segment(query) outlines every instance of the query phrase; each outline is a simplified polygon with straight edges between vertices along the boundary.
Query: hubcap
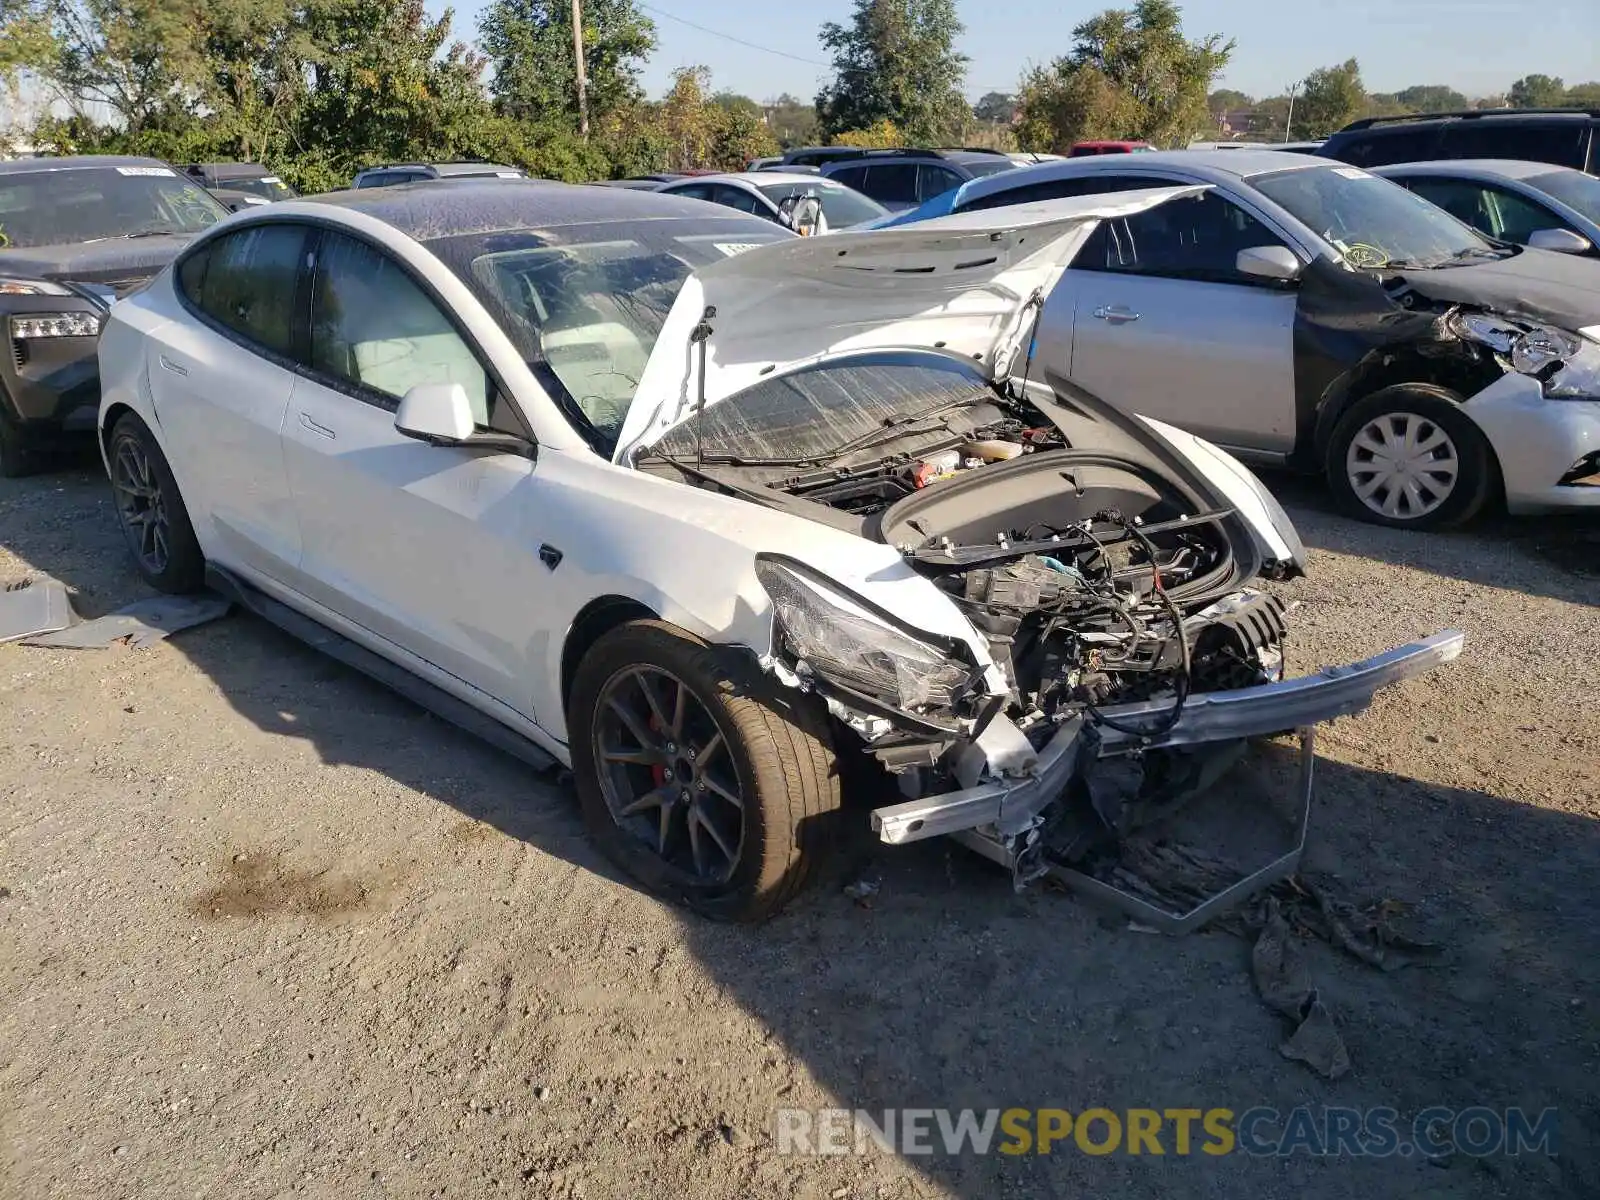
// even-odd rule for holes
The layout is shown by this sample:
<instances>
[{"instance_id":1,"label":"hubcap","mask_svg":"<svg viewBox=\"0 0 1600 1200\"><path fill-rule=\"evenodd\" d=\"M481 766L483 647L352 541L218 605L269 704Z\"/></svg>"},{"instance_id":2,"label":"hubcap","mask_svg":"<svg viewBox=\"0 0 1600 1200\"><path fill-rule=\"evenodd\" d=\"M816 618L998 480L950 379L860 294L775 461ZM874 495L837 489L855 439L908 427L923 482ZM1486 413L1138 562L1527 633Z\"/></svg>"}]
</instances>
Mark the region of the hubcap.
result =
<instances>
[{"instance_id":1,"label":"hubcap","mask_svg":"<svg viewBox=\"0 0 1600 1200\"><path fill-rule=\"evenodd\" d=\"M1452 495L1461 468L1455 444L1441 427L1420 415L1402 412L1385 414L1366 424L1356 435L1347 453L1347 478L1357 497L1372 511L1390 519L1409 520L1421 518L1437 510Z\"/></svg>"},{"instance_id":2,"label":"hubcap","mask_svg":"<svg viewBox=\"0 0 1600 1200\"><path fill-rule=\"evenodd\" d=\"M117 441L112 458L111 478L121 521L132 547L142 566L151 573L159 574L165 570L170 560L170 526L165 498L152 470L148 454L137 439L125 437Z\"/></svg>"},{"instance_id":3,"label":"hubcap","mask_svg":"<svg viewBox=\"0 0 1600 1200\"><path fill-rule=\"evenodd\" d=\"M711 713L690 688L670 672L651 666L634 666L618 673L602 688L593 738L603 797L616 823L670 867L701 883L726 883L738 865L744 838L744 799L737 769L724 736Z\"/></svg>"}]
</instances>

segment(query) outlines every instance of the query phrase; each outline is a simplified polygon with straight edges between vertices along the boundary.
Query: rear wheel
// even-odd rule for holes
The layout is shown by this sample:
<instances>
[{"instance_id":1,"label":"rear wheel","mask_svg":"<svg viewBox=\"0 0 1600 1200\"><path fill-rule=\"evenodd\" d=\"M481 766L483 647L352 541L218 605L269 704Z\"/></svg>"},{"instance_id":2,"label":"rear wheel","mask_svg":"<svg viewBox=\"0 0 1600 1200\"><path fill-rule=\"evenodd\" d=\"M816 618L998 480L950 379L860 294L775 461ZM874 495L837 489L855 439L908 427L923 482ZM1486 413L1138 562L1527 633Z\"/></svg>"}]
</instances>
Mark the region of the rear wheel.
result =
<instances>
[{"instance_id":1,"label":"rear wheel","mask_svg":"<svg viewBox=\"0 0 1600 1200\"><path fill-rule=\"evenodd\" d=\"M1497 475L1493 452L1475 423L1460 411L1460 396L1447 389L1429 384L1402 384L1383 389L1352 406L1336 426L1328 450L1326 469L1331 490L1346 510L1360 519L1397 528L1432 529L1463 524L1479 514L1494 494Z\"/></svg>"},{"instance_id":2,"label":"rear wheel","mask_svg":"<svg viewBox=\"0 0 1600 1200\"><path fill-rule=\"evenodd\" d=\"M127 413L114 425L108 449L108 468L119 521L141 577L160 591L176 595L197 590L203 585L205 562L171 469L150 429L136 414Z\"/></svg>"},{"instance_id":3,"label":"rear wheel","mask_svg":"<svg viewBox=\"0 0 1600 1200\"><path fill-rule=\"evenodd\" d=\"M650 890L684 902L707 916L727 920L761 920L775 913L799 892L830 844L841 795L826 718L804 694L784 695L740 655L720 650L660 621L637 621L604 635L584 659L574 680L569 723L574 769L585 822L593 839L609 858Z\"/></svg>"}]
</instances>

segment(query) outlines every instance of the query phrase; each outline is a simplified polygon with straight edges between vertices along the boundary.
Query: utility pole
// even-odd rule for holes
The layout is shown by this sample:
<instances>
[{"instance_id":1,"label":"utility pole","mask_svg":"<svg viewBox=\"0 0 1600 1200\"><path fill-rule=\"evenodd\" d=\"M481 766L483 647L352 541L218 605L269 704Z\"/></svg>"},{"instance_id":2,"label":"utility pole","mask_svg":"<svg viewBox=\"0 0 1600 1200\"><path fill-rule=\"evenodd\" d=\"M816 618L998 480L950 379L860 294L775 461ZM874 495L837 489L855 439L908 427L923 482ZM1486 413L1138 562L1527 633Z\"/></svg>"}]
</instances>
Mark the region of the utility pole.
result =
<instances>
[{"instance_id":1,"label":"utility pole","mask_svg":"<svg viewBox=\"0 0 1600 1200\"><path fill-rule=\"evenodd\" d=\"M588 115L586 69L582 20L581 0L571 0L571 13L575 58L577 97L581 135L586 138L589 133L589 120Z\"/></svg>"},{"instance_id":2,"label":"utility pole","mask_svg":"<svg viewBox=\"0 0 1600 1200\"><path fill-rule=\"evenodd\" d=\"M1292 124L1296 94L1303 81L1297 81L1289 86L1288 92L1289 98L1289 104L1286 122L1285 145L1292 140ZM574 0L575 5L578 0Z\"/></svg>"}]
</instances>

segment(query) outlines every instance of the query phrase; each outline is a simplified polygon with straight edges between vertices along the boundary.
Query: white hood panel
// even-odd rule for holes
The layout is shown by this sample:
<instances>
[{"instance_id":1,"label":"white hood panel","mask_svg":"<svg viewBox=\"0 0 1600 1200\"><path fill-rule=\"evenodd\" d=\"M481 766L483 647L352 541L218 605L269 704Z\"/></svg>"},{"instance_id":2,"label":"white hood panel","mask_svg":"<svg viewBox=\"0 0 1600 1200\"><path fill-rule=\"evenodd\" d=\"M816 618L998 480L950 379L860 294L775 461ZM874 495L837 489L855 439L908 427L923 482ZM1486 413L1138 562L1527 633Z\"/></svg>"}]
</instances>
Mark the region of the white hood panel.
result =
<instances>
[{"instance_id":1,"label":"white hood panel","mask_svg":"<svg viewBox=\"0 0 1600 1200\"><path fill-rule=\"evenodd\" d=\"M1206 188L1192 185L1065 199L973 212L901 227L790 240L759 247L701 269L685 283L661 331L620 434L616 460L624 462L637 446L652 442L693 412L698 401L700 348L691 338L710 308L714 310L706 353L705 404L713 404L768 376L837 354L887 347L942 348L980 360L997 378L1009 370L1027 332L1030 297L1047 295L1074 254L1101 220L1123 218Z\"/></svg>"}]
</instances>

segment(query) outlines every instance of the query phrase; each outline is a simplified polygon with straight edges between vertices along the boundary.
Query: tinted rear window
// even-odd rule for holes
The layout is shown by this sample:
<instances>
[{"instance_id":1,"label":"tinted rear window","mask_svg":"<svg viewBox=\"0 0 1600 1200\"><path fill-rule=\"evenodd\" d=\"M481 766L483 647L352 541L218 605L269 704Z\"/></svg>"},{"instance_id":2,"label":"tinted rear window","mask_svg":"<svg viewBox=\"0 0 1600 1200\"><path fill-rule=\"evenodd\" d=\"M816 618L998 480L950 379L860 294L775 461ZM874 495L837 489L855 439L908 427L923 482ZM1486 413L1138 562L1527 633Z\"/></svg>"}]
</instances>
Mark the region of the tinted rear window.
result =
<instances>
[{"instance_id":1,"label":"tinted rear window","mask_svg":"<svg viewBox=\"0 0 1600 1200\"><path fill-rule=\"evenodd\" d=\"M1438 125L1362 132L1336 138L1323 150L1326 155L1357 166L1369 167L1427 160L1439 156L1435 151L1440 130Z\"/></svg>"},{"instance_id":2,"label":"tinted rear window","mask_svg":"<svg viewBox=\"0 0 1600 1200\"><path fill-rule=\"evenodd\" d=\"M1590 126L1588 121L1559 119L1541 122L1486 120L1454 122L1446 128L1443 143L1443 157L1457 159L1510 159L1545 162L1582 169L1586 163Z\"/></svg>"}]
</instances>

